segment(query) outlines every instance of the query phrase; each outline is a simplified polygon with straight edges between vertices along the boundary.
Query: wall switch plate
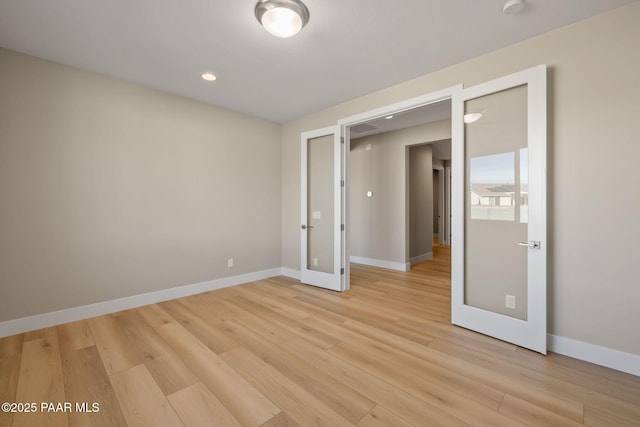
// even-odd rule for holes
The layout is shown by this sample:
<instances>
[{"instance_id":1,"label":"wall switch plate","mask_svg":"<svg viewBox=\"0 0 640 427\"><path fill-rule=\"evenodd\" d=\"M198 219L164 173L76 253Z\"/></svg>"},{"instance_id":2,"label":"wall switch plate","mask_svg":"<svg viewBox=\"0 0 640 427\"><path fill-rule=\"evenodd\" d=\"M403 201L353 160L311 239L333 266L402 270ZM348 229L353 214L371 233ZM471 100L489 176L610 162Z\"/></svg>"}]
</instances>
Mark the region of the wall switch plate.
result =
<instances>
[{"instance_id":1,"label":"wall switch plate","mask_svg":"<svg viewBox=\"0 0 640 427\"><path fill-rule=\"evenodd\" d=\"M230 267L228 268L233 267L234 263L234 262L233 258L229 258L227 261L227 266Z\"/></svg>"},{"instance_id":2,"label":"wall switch plate","mask_svg":"<svg viewBox=\"0 0 640 427\"><path fill-rule=\"evenodd\" d=\"M321 211L313 211L312 214L312 219L321 219Z\"/></svg>"},{"instance_id":3,"label":"wall switch plate","mask_svg":"<svg viewBox=\"0 0 640 427\"><path fill-rule=\"evenodd\" d=\"M370 151L372 149L372 145L370 144L366 144L366 148L365 146L366 151Z\"/></svg>"},{"instance_id":4,"label":"wall switch plate","mask_svg":"<svg viewBox=\"0 0 640 427\"><path fill-rule=\"evenodd\" d=\"M316 266L317 268L318 264L318 258L313 258L313 266Z\"/></svg>"},{"instance_id":5,"label":"wall switch plate","mask_svg":"<svg viewBox=\"0 0 640 427\"><path fill-rule=\"evenodd\" d=\"M506 294L508 295L505 295L506 298L505 303L506 308L515 309L516 307L515 296Z\"/></svg>"}]
</instances>

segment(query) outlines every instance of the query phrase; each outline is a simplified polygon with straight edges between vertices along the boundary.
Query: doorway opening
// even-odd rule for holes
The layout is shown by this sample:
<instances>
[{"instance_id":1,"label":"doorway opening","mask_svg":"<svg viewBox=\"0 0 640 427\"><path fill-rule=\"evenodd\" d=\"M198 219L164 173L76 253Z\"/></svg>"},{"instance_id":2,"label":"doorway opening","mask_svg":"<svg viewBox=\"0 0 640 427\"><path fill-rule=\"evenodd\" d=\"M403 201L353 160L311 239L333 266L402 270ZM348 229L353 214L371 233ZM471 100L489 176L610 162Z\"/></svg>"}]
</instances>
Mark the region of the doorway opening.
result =
<instances>
[{"instance_id":1,"label":"doorway opening","mask_svg":"<svg viewBox=\"0 0 640 427\"><path fill-rule=\"evenodd\" d=\"M348 131L347 152L349 167L348 187L349 219L349 262L401 271L409 271L411 266L433 258L434 235L440 245L449 245L446 230L451 228L445 212L450 194L446 195L448 176L445 172L451 167L451 99L444 99L435 102L369 119L349 127ZM434 223L442 223L442 232L434 233ZM439 184L434 190L433 182L435 167Z\"/></svg>"}]
</instances>

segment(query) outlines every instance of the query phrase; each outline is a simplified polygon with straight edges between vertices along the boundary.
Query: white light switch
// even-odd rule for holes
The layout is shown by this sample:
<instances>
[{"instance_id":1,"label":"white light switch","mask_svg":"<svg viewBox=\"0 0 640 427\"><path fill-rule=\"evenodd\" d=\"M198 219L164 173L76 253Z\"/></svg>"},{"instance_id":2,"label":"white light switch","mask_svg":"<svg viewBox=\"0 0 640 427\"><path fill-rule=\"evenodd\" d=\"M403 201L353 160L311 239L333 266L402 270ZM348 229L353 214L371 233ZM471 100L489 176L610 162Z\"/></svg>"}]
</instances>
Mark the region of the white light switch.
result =
<instances>
[{"instance_id":1,"label":"white light switch","mask_svg":"<svg viewBox=\"0 0 640 427\"><path fill-rule=\"evenodd\" d=\"M312 218L315 219L321 219L321 211L313 211L312 214Z\"/></svg>"},{"instance_id":2,"label":"white light switch","mask_svg":"<svg viewBox=\"0 0 640 427\"><path fill-rule=\"evenodd\" d=\"M367 150L365 151L370 151L372 149L372 145L371 144L367 144L365 149Z\"/></svg>"}]
</instances>

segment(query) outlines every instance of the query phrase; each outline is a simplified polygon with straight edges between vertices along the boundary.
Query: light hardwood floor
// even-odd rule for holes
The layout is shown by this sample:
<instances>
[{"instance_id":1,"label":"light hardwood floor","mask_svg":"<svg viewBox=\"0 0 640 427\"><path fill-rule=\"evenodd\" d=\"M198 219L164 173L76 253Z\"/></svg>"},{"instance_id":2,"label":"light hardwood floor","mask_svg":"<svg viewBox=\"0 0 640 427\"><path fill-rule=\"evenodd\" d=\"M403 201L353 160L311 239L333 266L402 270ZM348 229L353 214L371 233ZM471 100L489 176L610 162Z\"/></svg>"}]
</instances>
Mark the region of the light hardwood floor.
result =
<instances>
[{"instance_id":1,"label":"light hardwood floor","mask_svg":"<svg viewBox=\"0 0 640 427\"><path fill-rule=\"evenodd\" d=\"M433 426L520 426L640 426L640 378L554 354L544 356L450 325L450 255L447 247L434 246L435 257L404 273L353 265L351 291L342 294L297 284L296 280L280 277L1 339L0 344L0 402L71 402L75 408L69 412L0 413L0 426L88 425L211 426ZM75 402L99 403L99 413L76 412Z\"/></svg>"}]
</instances>

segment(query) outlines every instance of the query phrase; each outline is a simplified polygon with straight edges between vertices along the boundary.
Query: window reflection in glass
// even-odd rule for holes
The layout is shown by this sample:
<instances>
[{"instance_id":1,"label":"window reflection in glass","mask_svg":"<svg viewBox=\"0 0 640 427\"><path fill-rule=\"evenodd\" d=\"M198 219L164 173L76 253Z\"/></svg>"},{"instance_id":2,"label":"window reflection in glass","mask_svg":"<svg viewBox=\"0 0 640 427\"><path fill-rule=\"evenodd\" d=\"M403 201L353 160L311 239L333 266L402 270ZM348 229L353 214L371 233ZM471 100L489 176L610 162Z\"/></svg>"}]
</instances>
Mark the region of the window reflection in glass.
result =
<instances>
[{"instance_id":1,"label":"window reflection in glass","mask_svg":"<svg viewBox=\"0 0 640 427\"><path fill-rule=\"evenodd\" d=\"M515 213L516 187L515 182L515 152L496 154L470 158L470 211L471 219L515 221Z\"/></svg>"}]
</instances>

